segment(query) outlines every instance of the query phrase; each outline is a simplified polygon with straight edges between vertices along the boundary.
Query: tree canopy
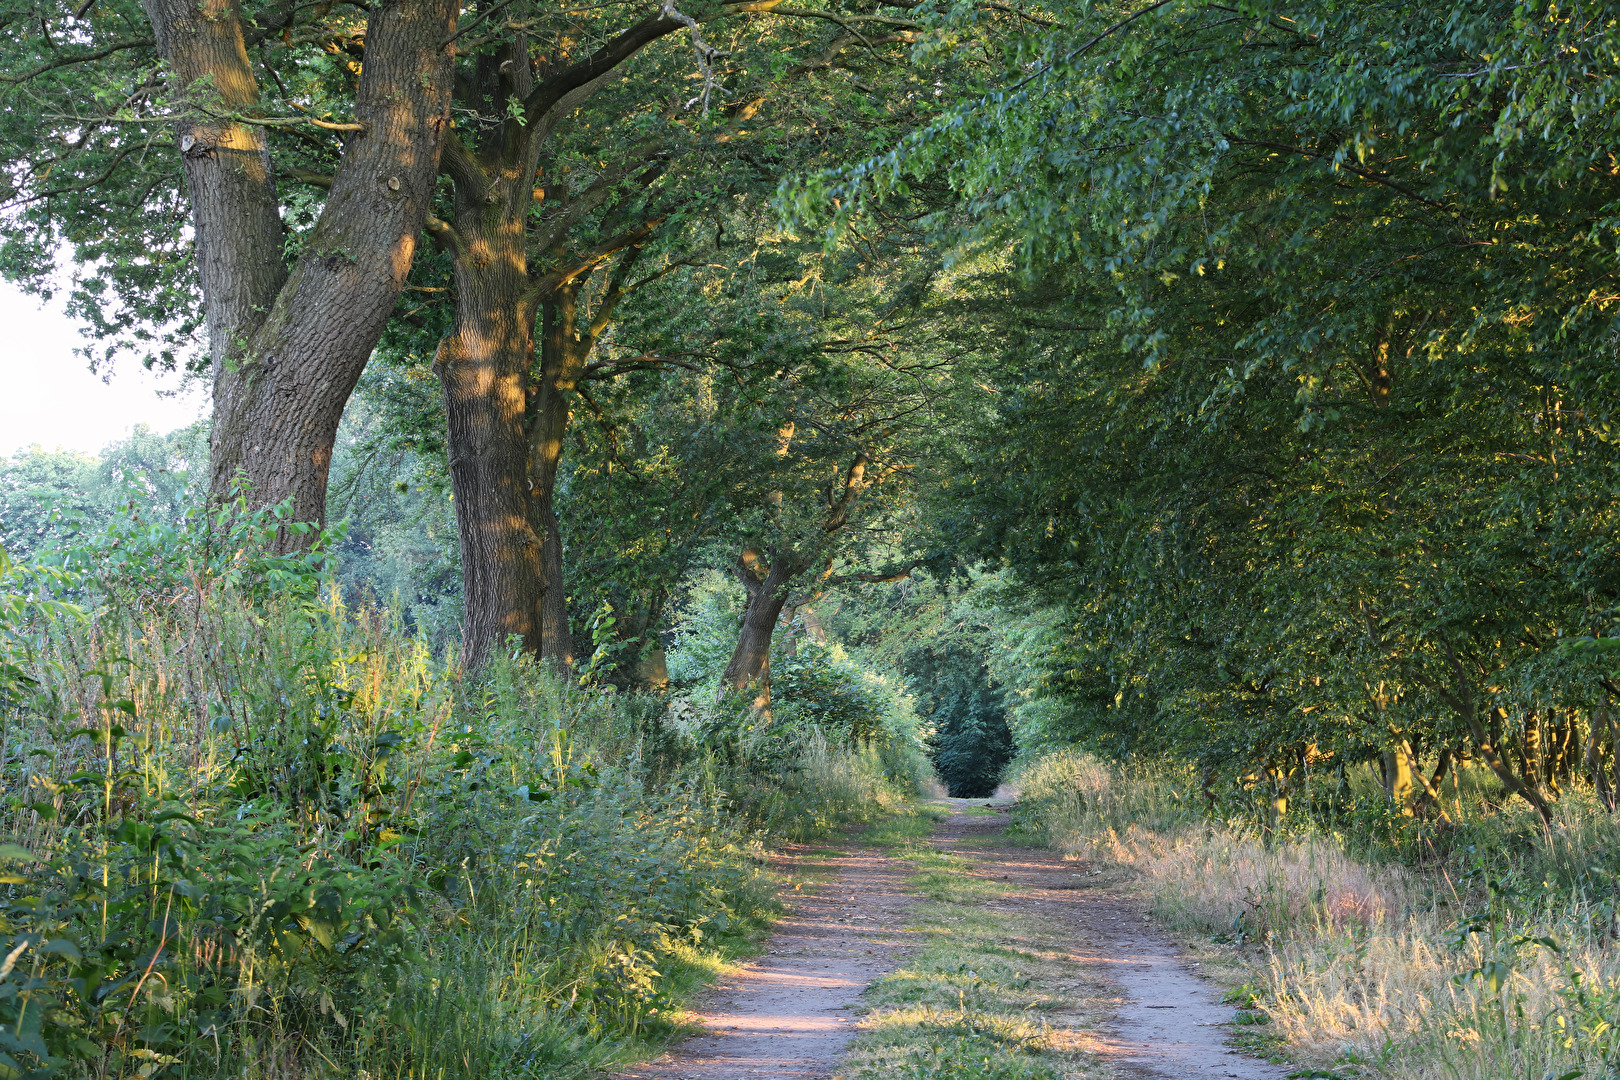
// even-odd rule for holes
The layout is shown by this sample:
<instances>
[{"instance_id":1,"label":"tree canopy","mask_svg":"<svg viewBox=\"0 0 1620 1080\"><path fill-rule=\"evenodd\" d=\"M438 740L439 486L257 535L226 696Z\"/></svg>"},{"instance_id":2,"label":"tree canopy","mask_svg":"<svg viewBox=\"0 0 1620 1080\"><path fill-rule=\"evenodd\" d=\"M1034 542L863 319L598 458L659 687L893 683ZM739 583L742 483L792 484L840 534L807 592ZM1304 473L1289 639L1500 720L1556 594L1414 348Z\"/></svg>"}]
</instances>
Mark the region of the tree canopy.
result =
<instances>
[{"instance_id":1,"label":"tree canopy","mask_svg":"<svg viewBox=\"0 0 1620 1080\"><path fill-rule=\"evenodd\" d=\"M1264 793L1276 813L1324 771L1372 761L1394 800L1419 808L1455 761L1476 760L1543 814L1580 769L1612 793L1616 572L1616 137L1614 5L1211 2L846 3L821 11L783 3L572 9L503 4L460 8L436 44L387 46L445 69L444 114L409 215L384 216L402 258L367 299L370 328L339 349L358 393L341 431L331 402L332 513L350 518L349 565L460 646L471 669L508 644L631 687L688 686L714 573L736 590L732 647L721 666L704 644L705 680L769 709L771 669L826 637L910 686L947 780L980 790L1007 755L1056 741L1199 762L1209 783ZM4 272L45 288L65 245L79 267L72 288L104 360L131 347L156 364L200 363L204 325L218 394L231 389L290 323L211 300L204 161L184 140L240 138L273 161L274 281L334 271L322 228L352 228L342 178L367 142L379 9L244 7L237 27L252 94L178 67L163 11L105 1L82 8L19 6L6 53ZM68 490L90 464L38 457L12 463L13 489ZM222 417L215 408L213 480L220 482Z\"/></svg>"}]
</instances>

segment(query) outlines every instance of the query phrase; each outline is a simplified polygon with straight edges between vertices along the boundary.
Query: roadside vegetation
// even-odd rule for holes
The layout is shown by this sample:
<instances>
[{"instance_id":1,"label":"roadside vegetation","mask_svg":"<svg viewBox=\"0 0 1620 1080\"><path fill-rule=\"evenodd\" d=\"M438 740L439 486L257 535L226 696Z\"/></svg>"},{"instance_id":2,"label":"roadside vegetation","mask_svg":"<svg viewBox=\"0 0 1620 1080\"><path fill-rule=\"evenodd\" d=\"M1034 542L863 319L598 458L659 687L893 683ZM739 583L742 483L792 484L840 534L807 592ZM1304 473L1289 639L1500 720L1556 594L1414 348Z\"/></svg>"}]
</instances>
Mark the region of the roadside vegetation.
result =
<instances>
[{"instance_id":1,"label":"roadside vegetation","mask_svg":"<svg viewBox=\"0 0 1620 1080\"><path fill-rule=\"evenodd\" d=\"M781 836L808 837L880 817L930 776L914 735L884 712L861 711L859 739L837 720L767 719L709 695L671 701L544 669L517 650L471 677L383 608L345 607L322 551L276 556L267 543L285 520L235 507L192 517L183 528L124 521L28 564L0 563L1 696L5 764L4 921L11 945L0 969L0 1067L7 1075L178 1076L567 1077L637 1058L678 1030L681 997L753 943L778 908L763 854Z\"/></svg>"},{"instance_id":2,"label":"roadside vegetation","mask_svg":"<svg viewBox=\"0 0 1620 1080\"><path fill-rule=\"evenodd\" d=\"M1391 812L1369 769L1352 772L1350 791L1314 820L1303 817L1283 831L1259 828L1253 807L1227 805L1210 814L1191 770L1159 765L1121 766L1072 751L1035 760L1017 773L1022 828L1091 866L1137 882L1149 894L1154 915L1183 936L1228 989L1245 1046L1285 1057L1319 1077L1605 1077L1620 1063L1614 1020L1620 1013L1620 962L1615 947L1614 877L1620 841L1614 816L1585 794L1566 798L1549 830L1530 807L1501 807L1502 792L1482 767L1469 769L1445 792L1453 826L1442 832Z\"/></svg>"}]
</instances>

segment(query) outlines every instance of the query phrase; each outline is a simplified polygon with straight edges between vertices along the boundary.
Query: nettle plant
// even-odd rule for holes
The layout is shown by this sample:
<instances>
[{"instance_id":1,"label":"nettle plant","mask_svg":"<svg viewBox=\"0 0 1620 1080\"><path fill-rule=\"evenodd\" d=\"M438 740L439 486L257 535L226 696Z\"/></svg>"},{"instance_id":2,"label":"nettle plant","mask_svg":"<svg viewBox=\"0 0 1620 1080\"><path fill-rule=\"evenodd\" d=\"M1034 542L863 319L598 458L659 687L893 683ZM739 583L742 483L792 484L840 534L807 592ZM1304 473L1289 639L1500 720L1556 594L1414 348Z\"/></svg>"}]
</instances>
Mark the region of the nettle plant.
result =
<instances>
[{"instance_id":1,"label":"nettle plant","mask_svg":"<svg viewBox=\"0 0 1620 1080\"><path fill-rule=\"evenodd\" d=\"M146 1075L208 1055L230 1056L289 1027L346 1029L357 1002L383 1000L409 950L404 930L419 906L398 831L386 826L413 786L389 777L389 758L423 724L385 725L423 712L423 702L393 693L331 622L309 621L306 554L278 579L238 559L222 574L192 562L193 591L180 619L139 618L128 597L62 568L0 566L6 591L0 615L4 646L5 808L13 840L0 849L8 869L0 885L0 931L9 936L0 965L0 1075L45 1075L71 1066L109 1076ZM133 546L128 528L100 541ZM75 593L95 614L51 594Z\"/></svg>"}]
</instances>

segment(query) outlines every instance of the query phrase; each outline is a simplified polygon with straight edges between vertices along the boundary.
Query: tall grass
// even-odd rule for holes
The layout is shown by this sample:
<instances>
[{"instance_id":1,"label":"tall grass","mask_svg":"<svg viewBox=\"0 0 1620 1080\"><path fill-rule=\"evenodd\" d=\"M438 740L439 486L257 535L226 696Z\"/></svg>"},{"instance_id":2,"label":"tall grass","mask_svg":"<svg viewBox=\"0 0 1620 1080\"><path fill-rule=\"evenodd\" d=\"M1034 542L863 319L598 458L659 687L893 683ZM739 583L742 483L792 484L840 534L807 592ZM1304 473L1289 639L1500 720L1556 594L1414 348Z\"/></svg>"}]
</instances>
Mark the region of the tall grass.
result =
<instances>
[{"instance_id":1,"label":"tall grass","mask_svg":"<svg viewBox=\"0 0 1620 1080\"><path fill-rule=\"evenodd\" d=\"M1272 1029L1306 1062L1351 1075L1398 1078L1605 1077L1620 1075L1620 952L1615 946L1620 823L1587 799L1566 796L1551 833L1536 832L1526 814L1459 800L1453 809L1462 822L1444 851L1431 844L1426 857L1403 863L1359 840L1302 822L1292 833L1267 835L1234 821L1213 820L1188 796L1192 777L1176 768L1113 767L1078 753L1061 753L1024 765L1016 777L1024 822L1062 850L1127 866L1139 876L1157 916L1178 930L1247 952Z\"/></svg>"},{"instance_id":2,"label":"tall grass","mask_svg":"<svg viewBox=\"0 0 1620 1080\"><path fill-rule=\"evenodd\" d=\"M125 570L80 575L70 559L54 567L0 568L1 898L7 947L0 959L0 1075L154 1077L566 1078L624 1058L669 1031L678 990L747 941L776 907L761 855L768 838L869 816L905 785L886 777L876 751L832 745L808 728L778 734L767 755L686 729L665 703L576 685L521 659L500 659L474 680L382 612L348 610L331 593L318 558L253 556L255 536L205 546L174 532L113 536Z\"/></svg>"}]
</instances>

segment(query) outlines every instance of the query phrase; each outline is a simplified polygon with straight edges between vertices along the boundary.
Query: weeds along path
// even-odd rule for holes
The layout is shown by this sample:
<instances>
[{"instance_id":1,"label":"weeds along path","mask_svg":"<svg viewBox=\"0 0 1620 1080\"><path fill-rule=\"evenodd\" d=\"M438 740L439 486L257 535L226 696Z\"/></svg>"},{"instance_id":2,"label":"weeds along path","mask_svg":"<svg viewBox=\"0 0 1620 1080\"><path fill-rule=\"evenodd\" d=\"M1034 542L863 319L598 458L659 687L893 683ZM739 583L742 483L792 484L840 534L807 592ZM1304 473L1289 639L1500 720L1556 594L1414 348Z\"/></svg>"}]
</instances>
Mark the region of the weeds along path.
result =
<instances>
[{"instance_id":1,"label":"weeds along path","mask_svg":"<svg viewBox=\"0 0 1620 1080\"><path fill-rule=\"evenodd\" d=\"M656 1060L623 1072L622 1080L740 1080L764 1077L815 1080L830 1076L854 1034L856 1010L867 985L894 966L903 947L903 913L912 901L903 889L909 866L877 851L850 846L835 849L791 847L776 858L794 879L812 876L822 883L791 899L790 908L761 954L719 982L695 1005L693 1021L705 1030Z\"/></svg>"},{"instance_id":2,"label":"weeds along path","mask_svg":"<svg viewBox=\"0 0 1620 1080\"><path fill-rule=\"evenodd\" d=\"M1087 882L1100 876L1097 869L1047 850L1015 846L1001 838L1011 820L1003 806L988 814L983 803L974 804L977 813L967 813L968 804L953 799L955 813L935 832L933 847L972 862L970 873L1011 887L986 903L1007 914L1024 913L1060 920L1069 929L1071 959L1082 968L1104 975L1112 984L1115 1014L1087 1043L1101 1065L1118 1077L1178 1080L1281 1080L1290 1070L1243 1054L1227 1046L1235 1008L1219 1003L1219 989L1191 972L1174 946L1150 926L1140 904L1114 886Z\"/></svg>"}]
</instances>

